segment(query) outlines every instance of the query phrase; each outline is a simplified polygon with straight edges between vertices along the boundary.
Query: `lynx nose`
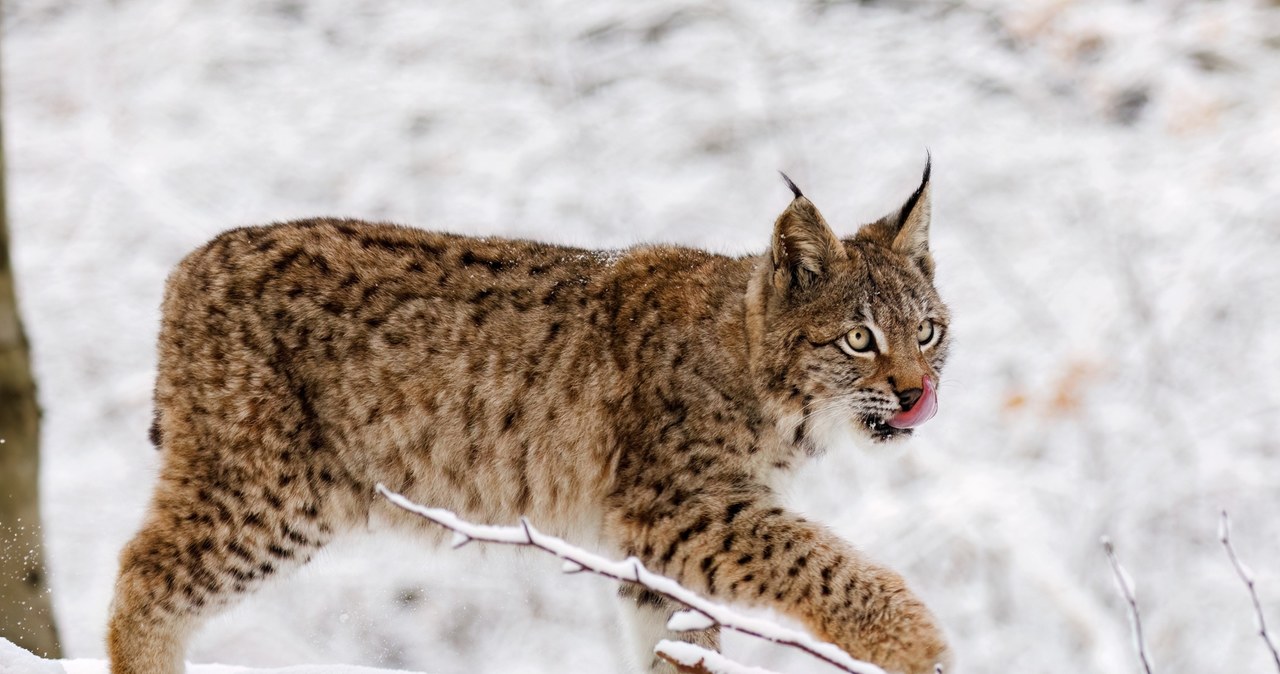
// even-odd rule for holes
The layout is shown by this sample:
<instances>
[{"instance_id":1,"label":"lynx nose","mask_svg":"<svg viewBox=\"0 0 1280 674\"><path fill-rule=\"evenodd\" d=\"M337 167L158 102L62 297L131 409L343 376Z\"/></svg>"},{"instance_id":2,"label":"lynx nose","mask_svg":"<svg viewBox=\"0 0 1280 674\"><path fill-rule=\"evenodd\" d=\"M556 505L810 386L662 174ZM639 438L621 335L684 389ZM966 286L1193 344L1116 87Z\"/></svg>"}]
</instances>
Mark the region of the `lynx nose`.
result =
<instances>
[{"instance_id":1,"label":"lynx nose","mask_svg":"<svg viewBox=\"0 0 1280 674\"><path fill-rule=\"evenodd\" d=\"M922 388L914 388L895 392L898 398L903 411L909 411L921 397L923 393Z\"/></svg>"}]
</instances>

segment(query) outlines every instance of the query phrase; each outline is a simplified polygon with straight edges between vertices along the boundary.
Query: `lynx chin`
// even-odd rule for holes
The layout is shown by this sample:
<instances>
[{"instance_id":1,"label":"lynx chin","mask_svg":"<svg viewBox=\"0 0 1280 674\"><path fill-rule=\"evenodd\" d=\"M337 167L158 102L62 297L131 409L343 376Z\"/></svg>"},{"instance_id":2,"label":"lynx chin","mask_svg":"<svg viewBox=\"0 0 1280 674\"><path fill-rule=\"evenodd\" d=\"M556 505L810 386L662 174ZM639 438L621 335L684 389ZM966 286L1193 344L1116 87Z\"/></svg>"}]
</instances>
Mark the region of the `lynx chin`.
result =
<instances>
[{"instance_id":1,"label":"lynx chin","mask_svg":"<svg viewBox=\"0 0 1280 674\"><path fill-rule=\"evenodd\" d=\"M739 258L662 244L604 253L529 241L458 236L384 224L324 218L229 230L186 257L169 276L163 306L152 440L162 452L158 483L142 528L123 551L107 637L113 674L182 673L185 640L202 622L268 581L294 571L337 536L374 521L427 533L426 525L375 494L377 482L421 503L453 510L473 521L510 525L524 513L541 528L619 556L636 555L651 569L719 601L774 609L861 659L900 674L929 674L952 657L935 619L898 574L873 562L833 533L784 509L769 485L825 449L832 434L849 428L875 442L905 437L937 412L937 384L949 345L949 313L933 286L934 262L929 250L929 166L903 207L841 239L789 179L795 197L776 220L768 251ZM671 672L651 651L660 637L718 646L717 631L666 634L665 620L677 607L646 591L620 592L638 672Z\"/></svg>"}]
</instances>

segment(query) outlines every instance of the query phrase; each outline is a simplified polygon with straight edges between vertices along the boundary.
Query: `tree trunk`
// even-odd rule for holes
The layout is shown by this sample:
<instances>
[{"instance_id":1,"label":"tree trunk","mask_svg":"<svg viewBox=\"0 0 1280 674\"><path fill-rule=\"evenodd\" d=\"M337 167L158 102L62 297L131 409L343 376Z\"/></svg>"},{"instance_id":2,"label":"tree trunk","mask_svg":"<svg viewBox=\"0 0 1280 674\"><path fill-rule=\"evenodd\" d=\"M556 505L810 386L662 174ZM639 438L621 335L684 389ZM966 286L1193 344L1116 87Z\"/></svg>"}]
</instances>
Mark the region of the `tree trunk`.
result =
<instances>
[{"instance_id":1,"label":"tree trunk","mask_svg":"<svg viewBox=\"0 0 1280 674\"><path fill-rule=\"evenodd\" d=\"M3 141L0 133L0 636L39 655L47 657L61 657L45 572L38 497L38 425L39 417L34 380L30 368L28 345L18 314L9 251L4 184Z\"/></svg>"}]
</instances>

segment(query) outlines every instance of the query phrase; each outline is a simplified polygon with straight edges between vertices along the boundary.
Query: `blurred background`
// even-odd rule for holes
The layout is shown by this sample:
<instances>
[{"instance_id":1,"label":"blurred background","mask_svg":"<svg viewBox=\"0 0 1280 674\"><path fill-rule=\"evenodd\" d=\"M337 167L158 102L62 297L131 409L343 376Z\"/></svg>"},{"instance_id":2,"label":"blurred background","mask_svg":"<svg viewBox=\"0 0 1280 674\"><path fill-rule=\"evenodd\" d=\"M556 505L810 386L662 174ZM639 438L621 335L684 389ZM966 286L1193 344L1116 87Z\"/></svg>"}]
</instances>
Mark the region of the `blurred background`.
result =
<instances>
[{"instance_id":1,"label":"blurred background","mask_svg":"<svg viewBox=\"0 0 1280 674\"><path fill-rule=\"evenodd\" d=\"M764 251L774 217L790 199L775 170L786 169L842 234L895 208L914 190L928 147L934 158L934 239L941 291L953 307L955 348L940 391L941 413L905 447L834 451L800 479L791 502L907 576L949 629L964 672L1137 672L1127 620L1098 541L1107 533L1135 580L1152 657L1160 672L1265 672L1275 667L1256 633L1248 596L1215 537L1219 508L1231 510L1237 550L1256 570L1262 604L1280 625L1280 338L1280 4L1272 0L1027 0L374 2L327 0L4 0L3 101L12 255L44 412L41 484L52 598L67 655L99 657L118 551L139 524L159 461L146 439L159 305L165 273L187 252L228 227L324 214L386 220L469 234L499 234L606 248L663 240L735 254ZM198 633L189 659L264 666L339 662L451 672L621 672L621 648L607 582L561 574L549 559L439 550L373 533L329 550L299 575L258 594ZM790 672L814 671L813 661L734 638L726 648L740 659Z\"/></svg>"}]
</instances>

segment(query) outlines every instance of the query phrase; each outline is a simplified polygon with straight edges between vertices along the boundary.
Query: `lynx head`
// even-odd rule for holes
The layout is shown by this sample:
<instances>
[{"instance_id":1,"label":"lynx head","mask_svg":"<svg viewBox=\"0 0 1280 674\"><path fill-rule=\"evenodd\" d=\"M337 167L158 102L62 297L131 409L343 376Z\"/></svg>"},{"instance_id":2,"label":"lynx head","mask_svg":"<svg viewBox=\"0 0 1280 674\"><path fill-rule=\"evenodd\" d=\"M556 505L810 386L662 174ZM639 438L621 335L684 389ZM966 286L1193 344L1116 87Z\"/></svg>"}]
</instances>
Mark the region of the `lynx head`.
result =
<instances>
[{"instance_id":1,"label":"lynx head","mask_svg":"<svg viewBox=\"0 0 1280 674\"><path fill-rule=\"evenodd\" d=\"M752 372L758 389L798 444L815 453L826 447L833 432L849 429L878 442L904 436L932 417L938 408L937 387L948 346L949 313L933 285L934 263L927 244L930 220L929 163L919 187L898 210L842 239L836 236L812 202L787 178L795 198L776 221L770 252L762 260L750 294Z\"/></svg>"}]
</instances>

